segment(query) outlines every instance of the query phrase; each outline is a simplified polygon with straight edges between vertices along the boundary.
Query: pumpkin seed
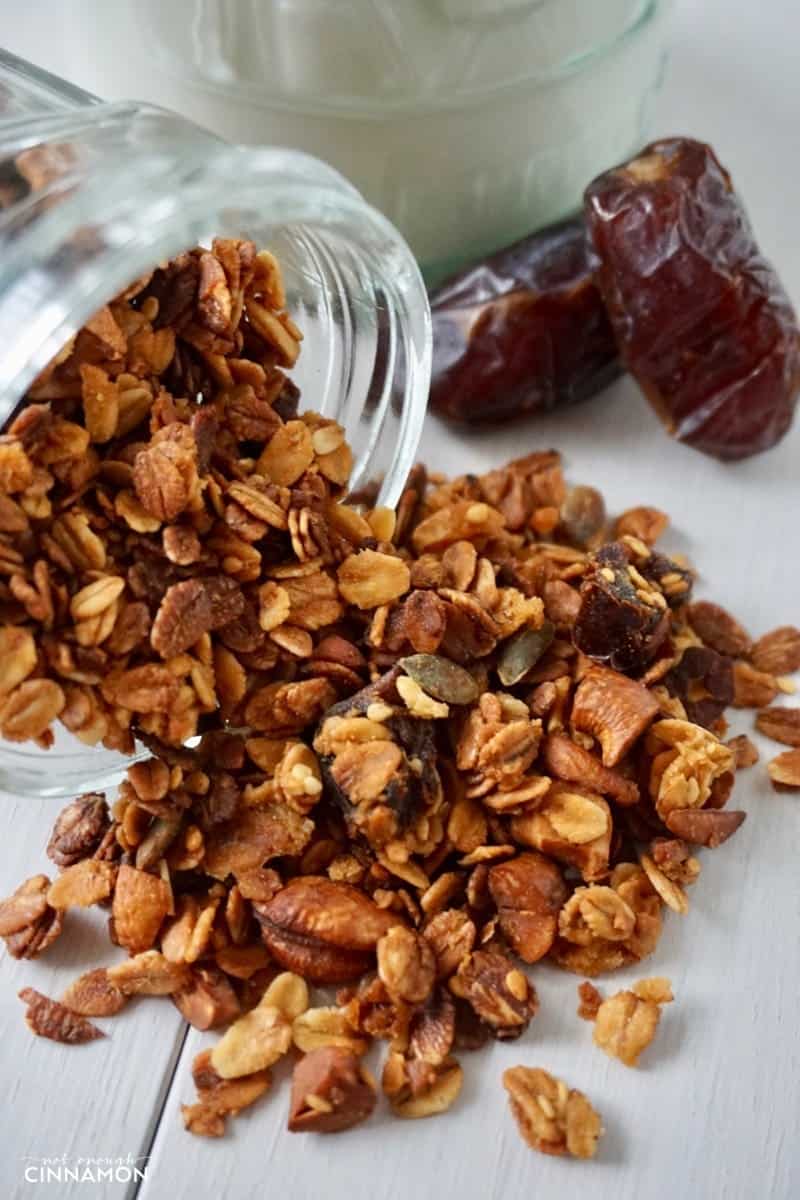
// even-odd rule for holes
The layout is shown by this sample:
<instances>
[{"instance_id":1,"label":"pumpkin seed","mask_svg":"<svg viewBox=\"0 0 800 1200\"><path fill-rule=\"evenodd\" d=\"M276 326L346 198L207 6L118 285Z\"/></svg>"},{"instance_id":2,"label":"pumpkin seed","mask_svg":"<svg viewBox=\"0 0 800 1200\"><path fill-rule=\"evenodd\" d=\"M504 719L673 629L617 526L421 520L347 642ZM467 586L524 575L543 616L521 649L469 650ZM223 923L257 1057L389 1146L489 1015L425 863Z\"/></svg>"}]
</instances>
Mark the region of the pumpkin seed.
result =
<instances>
[{"instance_id":1,"label":"pumpkin seed","mask_svg":"<svg viewBox=\"0 0 800 1200\"><path fill-rule=\"evenodd\" d=\"M404 658L398 663L408 675L430 696L450 704L459 705L466 705L477 699L480 693L479 685L468 671L442 656L421 653Z\"/></svg>"},{"instance_id":2,"label":"pumpkin seed","mask_svg":"<svg viewBox=\"0 0 800 1200\"><path fill-rule=\"evenodd\" d=\"M504 646L500 655L497 669L499 677L504 686L512 686L524 678L541 657L554 638L554 625L546 619L539 629L523 629L517 632Z\"/></svg>"}]
</instances>

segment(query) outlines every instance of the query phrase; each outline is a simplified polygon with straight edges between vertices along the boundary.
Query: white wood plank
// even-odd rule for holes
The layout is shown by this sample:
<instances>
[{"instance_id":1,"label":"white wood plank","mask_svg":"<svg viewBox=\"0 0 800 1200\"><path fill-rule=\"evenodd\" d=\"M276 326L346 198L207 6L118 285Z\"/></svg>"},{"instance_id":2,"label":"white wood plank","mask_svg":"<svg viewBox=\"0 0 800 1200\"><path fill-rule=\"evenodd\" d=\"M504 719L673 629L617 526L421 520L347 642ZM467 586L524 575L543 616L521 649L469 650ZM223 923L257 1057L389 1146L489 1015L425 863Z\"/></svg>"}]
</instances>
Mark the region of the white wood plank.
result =
<instances>
[{"instance_id":1,"label":"white wood plank","mask_svg":"<svg viewBox=\"0 0 800 1200\"><path fill-rule=\"evenodd\" d=\"M28 985L57 1000L70 981L90 967L119 961L125 954L110 944L105 914L69 911L61 937L39 960L15 962L4 949L0 958L0 1078L3 1082L3 1119L0 1125L0 1196L16 1199L37 1194L68 1198L89 1194L121 1198L130 1191L125 1170L114 1167L114 1181L93 1185L71 1181L63 1175L64 1157L74 1171L80 1158L138 1159L147 1152L160 1106L186 1026L171 1003L144 998L134 1000L115 1018L96 1022L109 1036L84 1046L66 1046L32 1036L24 1021L24 1006L17 996L19 989ZM43 852L60 802L16 799L0 794L4 834L0 848L0 896L6 896L24 879L39 871L54 877L57 870ZM48 1165L61 1171L64 1182L35 1183ZM43 1160L62 1160L60 1167Z\"/></svg>"}]
</instances>

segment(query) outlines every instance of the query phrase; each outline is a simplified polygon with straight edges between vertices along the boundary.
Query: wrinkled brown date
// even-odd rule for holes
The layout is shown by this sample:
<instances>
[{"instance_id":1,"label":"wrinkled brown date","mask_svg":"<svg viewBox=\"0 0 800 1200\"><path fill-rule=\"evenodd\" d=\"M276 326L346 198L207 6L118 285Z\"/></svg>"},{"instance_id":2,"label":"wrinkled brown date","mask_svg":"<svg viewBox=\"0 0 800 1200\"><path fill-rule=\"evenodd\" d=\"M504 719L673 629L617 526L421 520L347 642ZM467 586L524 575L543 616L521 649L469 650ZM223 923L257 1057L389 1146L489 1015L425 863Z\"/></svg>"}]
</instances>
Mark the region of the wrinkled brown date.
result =
<instances>
[{"instance_id":1,"label":"wrinkled brown date","mask_svg":"<svg viewBox=\"0 0 800 1200\"><path fill-rule=\"evenodd\" d=\"M708 145L679 137L653 142L637 157L595 179L585 192L585 212L591 241L600 261L596 279L605 301L624 364L636 378L671 435L719 459L738 459L769 448L783 436L790 425L800 383L800 343L795 313L774 270L760 254L741 203L732 188L730 177Z\"/></svg>"},{"instance_id":2,"label":"wrinkled brown date","mask_svg":"<svg viewBox=\"0 0 800 1200\"><path fill-rule=\"evenodd\" d=\"M618 357L611 326L592 276L593 264L582 219L573 217L535 233L455 275L431 294L434 350L430 405L443 415L464 421L505 420L525 412L544 411L588 398L610 383L619 373Z\"/></svg>"}]
</instances>

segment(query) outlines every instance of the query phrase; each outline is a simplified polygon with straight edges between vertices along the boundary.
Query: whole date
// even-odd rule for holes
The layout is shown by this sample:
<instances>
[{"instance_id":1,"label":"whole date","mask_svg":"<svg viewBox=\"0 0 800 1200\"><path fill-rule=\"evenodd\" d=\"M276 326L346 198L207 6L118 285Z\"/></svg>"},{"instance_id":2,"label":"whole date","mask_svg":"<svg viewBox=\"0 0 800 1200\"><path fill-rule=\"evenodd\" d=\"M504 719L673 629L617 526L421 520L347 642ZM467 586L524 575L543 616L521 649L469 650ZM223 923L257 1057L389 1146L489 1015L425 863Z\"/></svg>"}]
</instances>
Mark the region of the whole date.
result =
<instances>
[{"instance_id":1,"label":"whole date","mask_svg":"<svg viewBox=\"0 0 800 1200\"><path fill-rule=\"evenodd\" d=\"M724 169L709 146L691 139L675 138L654 142L635 158L595 179L585 191L585 211L588 229L599 263L596 275L626 368L634 375L671 435L719 459L738 459L764 450L775 444L788 430L800 387L800 341L795 314L774 269L761 255L743 208Z\"/></svg>"},{"instance_id":2,"label":"whole date","mask_svg":"<svg viewBox=\"0 0 800 1200\"><path fill-rule=\"evenodd\" d=\"M619 372L618 355L611 326L593 278L593 261L582 218L567 219L527 237L454 276L431 294L434 350L430 405L443 415L468 422L505 420L522 413L543 411L588 398L606 386Z\"/></svg>"}]
</instances>

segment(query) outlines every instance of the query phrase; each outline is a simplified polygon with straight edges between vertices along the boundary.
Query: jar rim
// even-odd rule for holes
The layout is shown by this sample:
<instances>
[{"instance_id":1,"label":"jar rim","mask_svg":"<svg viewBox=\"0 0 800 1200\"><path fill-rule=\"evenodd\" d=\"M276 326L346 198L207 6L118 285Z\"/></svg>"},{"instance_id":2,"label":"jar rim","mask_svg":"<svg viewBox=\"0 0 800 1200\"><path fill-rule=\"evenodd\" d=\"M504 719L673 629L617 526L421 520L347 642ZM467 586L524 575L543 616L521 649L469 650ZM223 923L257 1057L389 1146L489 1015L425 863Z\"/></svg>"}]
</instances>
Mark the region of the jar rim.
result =
<instances>
[{"instance_id":1,"label":"jar rim","mask_svg":"<svg viewBox=\"0 0 800 1200\"><path fill-rule=\"evenodd\" d=\"M334 169L302 152L256 147L232 147L210 135L186 151L155 155L143 184L140 161L129 169L121 157L107 163L69 191L61 203L37 216L34 231L25 230L5 257L0 272L0 327L6 350L0 358L0 419L4 424L36 376L94 312L152 267L203 239L219 216L219 231L240 210L257 222L259 212L276 227L329 228L361 254L372 285L387 304L396 347L402 349L402 370L393 380L404 401L394 406L387 376L375 414L381 425L354 466L353 488L363 487L377 469L370 459L389 411L398 413L396 436L383 460L378 503L396 504L416 454L426 410L432 338L425 286L411 251L391 223ZM126 105L98 105L75 112L75 121L84 122L89 111L96 122L109 115L122 119L128 115ZM80 240L73 246L73 234L83 229L101 236L96 253L90 238L85 257ZM30 122L30 127L62 126L61 115ZM160 111L143 105L142 110L159 117Z\"/></svg>"},{"instance_id":2,"label":"jar rim","mask_svg":"<svg viewBox=\"0 0 800 1200\"><path fill-rule=\"evenodd\" d=\"M182 83L213 95L236 99L252 105L303 117L337 117L350 120L389 121L401 116L419 117L438 112L477 106L509 98L528 89L538 89L559 84L592 69L642 36L660 12L667 8L671 0L642 0L641 8L623 29L587 49L566 57L550 66L533 71L529 74L452 92L439 96L386 98L382 100L343 94L324 101L307 97L301 93L283 94L250 80L231 82L210 77L185 61L166 53L159 40L155 46L154 63Z\"/></svg>"}]
</instances>

